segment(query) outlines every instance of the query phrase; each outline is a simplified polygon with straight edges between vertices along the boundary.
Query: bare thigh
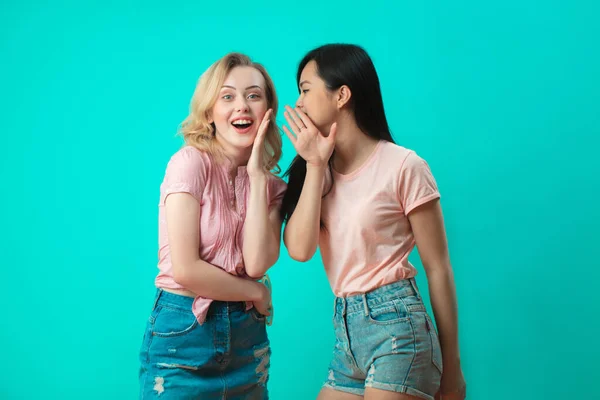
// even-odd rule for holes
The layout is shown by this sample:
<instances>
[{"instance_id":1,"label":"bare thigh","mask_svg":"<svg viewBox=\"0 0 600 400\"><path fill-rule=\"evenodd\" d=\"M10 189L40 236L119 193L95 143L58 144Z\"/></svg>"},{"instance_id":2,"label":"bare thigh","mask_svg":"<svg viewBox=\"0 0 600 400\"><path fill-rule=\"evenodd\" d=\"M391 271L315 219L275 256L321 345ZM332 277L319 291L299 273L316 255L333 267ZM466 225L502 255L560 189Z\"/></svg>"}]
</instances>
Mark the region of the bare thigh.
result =
<instances>
[{"instance_id":1,"label":"bare thigh","mask_svg":"<svg viewBox=\"0 0 600 400\"><path fill-rule=\"evenodd\" d=\"M321 389L321 390L316 400L361 400L365 399L362 396L335 390L330 388L325 387Z\"/></svg>"},{"instance_id":2,"label":"bare thigh","mask_svg":"<svg viewBox=\"0 0 600 400\"><path fill-rule=\"evenodd\" d=\"M383 390L372 388L366 388L364 400L422 400L421 398L403 393L400 393Z\"/></svg>"}]
</instances>

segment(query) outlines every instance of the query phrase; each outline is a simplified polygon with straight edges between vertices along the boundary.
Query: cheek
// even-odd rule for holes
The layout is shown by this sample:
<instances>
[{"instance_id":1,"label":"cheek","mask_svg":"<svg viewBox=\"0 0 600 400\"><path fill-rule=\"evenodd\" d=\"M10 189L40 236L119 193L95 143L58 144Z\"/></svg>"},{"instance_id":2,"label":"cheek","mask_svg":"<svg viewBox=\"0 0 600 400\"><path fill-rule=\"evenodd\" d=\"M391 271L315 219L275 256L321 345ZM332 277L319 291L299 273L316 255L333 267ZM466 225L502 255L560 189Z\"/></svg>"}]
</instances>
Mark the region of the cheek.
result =
<instances>
[{"instance_id":1,"label":"cheek","mask_svg":"<svg viewBox=\"0 0 600 400\"><path fill-rule=\"evenodd\" d=\"M314 119L318 120L318 122L326 123L328 119L332 118L332 108L328 98L321 96L317 97L311 98L307 105L305 103L305 107L310 114L312 114Z\"/></svg>"},{"instance_id":2,"label":"cheek","mask_svg":"<svg viewBox=\"0 0 600 400\"><path fill-rule=\"evenodd\" d=\"M212 116L214 120L215 124L220 124L227 123L228 121L229 115L229 111L226 105L220 104L216 104L213 108L212 112Z\"/></svg>"},{"instance_id":3,"label":"cheek","mask_svg":"<svg viewBox=\"0 0 600 400\"><path fill-rule=\"evenodd\" d=\"M262 102L259 102L254 104L252 107L253 112L259 121L261 121L265 114L267 110L267 105L266 101Z\"/></svg>"},{"instance_id":4,"label":"cheek","mask_svg":"<svg viewBox=\"0 0 600 400\"><path fill-rule=\"evenodd\" d=\"M304 104L306 108L319 113L328 107L327 99L319 93L311 93L310 97L307 95L304 100Z\"/></svg>"}]
</instances>

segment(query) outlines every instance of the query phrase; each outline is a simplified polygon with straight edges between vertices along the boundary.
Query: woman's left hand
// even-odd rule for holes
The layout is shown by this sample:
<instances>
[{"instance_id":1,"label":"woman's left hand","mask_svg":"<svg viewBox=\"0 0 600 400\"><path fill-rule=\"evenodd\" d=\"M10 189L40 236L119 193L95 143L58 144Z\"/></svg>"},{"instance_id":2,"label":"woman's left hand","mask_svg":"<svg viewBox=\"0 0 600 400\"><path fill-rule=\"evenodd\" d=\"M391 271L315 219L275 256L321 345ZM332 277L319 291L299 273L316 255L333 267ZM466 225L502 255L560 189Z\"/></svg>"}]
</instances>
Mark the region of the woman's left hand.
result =
<instances>
[{"instance_id":1,"label":"woman's left hand","mask_svg":"<svg viewBox=\"0 0 600 400\"><path fill-rule=\"evenodd\" d=\"M263 162L263 157L264 141L271 119L272 113L272 109L269 109L265 114L261 123L254 141L252 151L247 166L247 172L250 177L258 177L265 176L266 172Z\"/></svg>"}]
</instances>

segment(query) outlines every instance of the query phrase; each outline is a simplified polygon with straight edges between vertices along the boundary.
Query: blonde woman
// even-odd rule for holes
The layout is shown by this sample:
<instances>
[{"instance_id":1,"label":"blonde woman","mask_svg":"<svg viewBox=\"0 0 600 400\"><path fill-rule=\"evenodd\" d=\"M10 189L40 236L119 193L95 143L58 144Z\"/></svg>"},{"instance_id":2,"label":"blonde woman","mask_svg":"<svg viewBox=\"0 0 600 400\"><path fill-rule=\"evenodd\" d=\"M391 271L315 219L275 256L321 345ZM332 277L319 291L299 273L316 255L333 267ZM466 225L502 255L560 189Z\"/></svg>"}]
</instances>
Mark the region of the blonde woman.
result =
<instances>
[{"instance_id":1,"label":"blonde woman","mask_svg":"<svg viewBox=\"0 0 600 400\"><path fill-rule=\"evenodd\" d=\"M160 190L159 217L159 271L155 281L157 292L140 351L140 398L182 399L266 399L270 349L265 324L271 301L268 289L258 281L279 256L281 224L279 207L287 185L273 174L281 155L281 136L271 118L277 111L277 99L273 83L263 66L238 53L231 53L214 63L200 78L191 102L190 113L180 128L186 144L169 161Z\"/></svg>"}]
</instances>

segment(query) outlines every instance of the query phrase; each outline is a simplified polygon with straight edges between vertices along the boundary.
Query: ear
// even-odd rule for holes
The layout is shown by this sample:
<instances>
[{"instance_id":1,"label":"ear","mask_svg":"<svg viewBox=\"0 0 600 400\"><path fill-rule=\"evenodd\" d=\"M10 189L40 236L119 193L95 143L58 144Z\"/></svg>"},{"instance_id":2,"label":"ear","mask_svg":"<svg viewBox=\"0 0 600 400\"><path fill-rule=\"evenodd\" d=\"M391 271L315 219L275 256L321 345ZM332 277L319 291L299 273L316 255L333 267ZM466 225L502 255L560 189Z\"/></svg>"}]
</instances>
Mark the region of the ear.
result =
<instances>
[{"instance_id":1,"label":"ear","mask_svg":"<svg viewBox=\"0 0 600 400\"><path fill-rule=\"evenodd\" d=\"M211 111L207 111L209 112L206 112L206 115L207 121L210 125L211 124L215 121L214 120L212 116L212 112Z\"/></svg>"},{"instance_id":2,"label":"ear","mask_svg":"<svg viewBox=\"0 0 600 400\"><path fill-rule=\"evenodd\" d=\"M345 85L343 85L338 89L337 98L337 105L338 109L342 108L350 102L351 96L352 95L351 91L349 87Z\"/></svg>"}]
</instances>

